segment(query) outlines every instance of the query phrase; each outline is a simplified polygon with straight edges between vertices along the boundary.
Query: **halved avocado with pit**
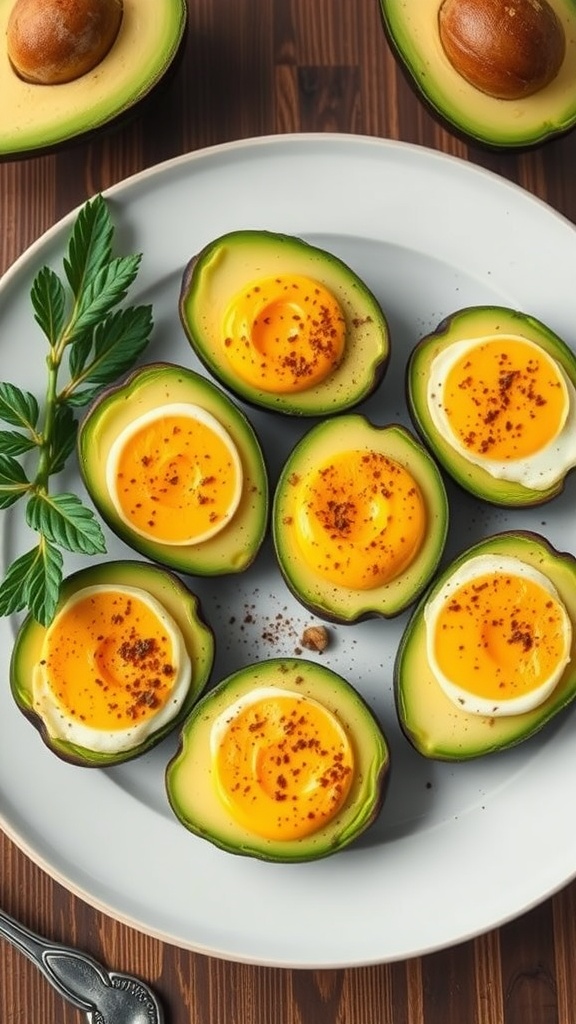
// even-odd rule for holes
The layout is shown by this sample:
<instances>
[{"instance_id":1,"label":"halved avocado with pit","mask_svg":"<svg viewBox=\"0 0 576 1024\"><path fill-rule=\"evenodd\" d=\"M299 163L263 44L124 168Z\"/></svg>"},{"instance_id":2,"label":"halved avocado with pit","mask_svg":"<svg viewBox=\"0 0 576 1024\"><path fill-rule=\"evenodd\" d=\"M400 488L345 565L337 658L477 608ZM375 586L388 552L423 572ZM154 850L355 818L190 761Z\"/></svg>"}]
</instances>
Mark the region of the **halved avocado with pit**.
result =
<instances>
[{"instance_id":1,"label":"halved avocado with pit","mask_svg":"<svg viewBox=\"0 0 576 1024\"><path fill-rule=\"evenodd\" d=\"M388 41L415 90L437 116L457 132L488 146L502 149L530 147L567 131L576 124L576 80L574 74L576 59L576 9L570 0L549 0L564 29L566 45L564 59L558 73L549 84L532 95L519 99L498 99L474 87L456 70L445 54L440 38L438 21L441 0L420 0L417 4L404 0L380 0L381 17Z\"/></svg>"},{"instance_id":2,"label":"halved avocado with pit","mask_svg":"<svg viewBox=\"0 0 576 1024\"><path fill-rule=\"evenodd\" d=\"M573 701L576 696L576 559L570 554L557 551L540 535L527 531L501 533L483 540L465 551L440 574L417 606L405 630L398 649L394 672L394 684L397 713L402 730L416 750L427 758L449 761L460 761L475 758L511 747L533 736ZM538 570L549 578L566 608L573 627L571 659L554 691L540 706L523 714L495 717L472 714L463 710L450 700L436 680L427 656L426 643L425 608L453 572L472 558L480 555L513 556Z\"/></svg>"},{"instance_id":3,"label":"halved avocado with pit","mask_svg":"<svg viewBox=\"0 0 576 1024\"><path fill-rule=\"evenodd\" d=\"M429 581L441 558L447 534L449 513L446 491L439 469L424 447L407 429L400 425L376 426L360 414L346 414L320 423L307 432L293 450L282 470L274 497L272 517L273 538L280 569L288 585L298 599L314 613L328 620L349 623L376 616L392 617L400 613L417 598ZM419 489L425 510L426 528L422 544L412 560L401 573L385 583L366 589L354 589L331 582L313 570L302 553L296 527L302 499L302 485L310 473L328 464L335 455L355 451L382 454L406 469Z\"/></svg>"},{"instance_id":4,"label":"halved avocado with pit","mask_svg":"<svg viewBox=\"0 0 576 1024\"><path fill-rule=\"evenodd\" d=\"M187 5L185 0L123 0L123 15L118 35L108 53L93 70L72 81L55 85L41 85L23 81L11 67L5 44L0 49L0 94L2 98L2 116L0 120L0 158L28 154L47 149L88 134L128 113L159 83L181 52L187 21ZM13 4L10 0L0 2L0 36L5 40L7 23Z\"/></svg>"},{"instance_id":5,"label":"halved avocado with pit","mask_svg":"<svg viewBox=\"0 0 576 1024\"><path fill-rule=\"evenodd\" d=\"M198 599L175 574L143 561L127 560L115 560L105 563L91 565L72 574L63 580L55 615L76 594L85 588L102 586L122 588L137 588L158 601L179 628L192 666L190 686L184 701L176 716L129 750L115 753L97 752L50 735L43 720L34 708L33 681L35 671L42 657L42 649L47 630L30 614L24 621L17 634L10 662L10 682L12 694L17 705L39 732L44 743L60 758L73 764L85 767L104 767L120 763L142 755L158 743L182 722L206 687L212 670L215 644L213 631L203 617Z\"/></svg>"},{"instance_id":6,"label":"halved avocado with pit","mask_svg":"<svg viewBox=\"0 0 576 1024\"><path fill-rule=\"evenodd\" d=\"M386 318L376 298L355 272L336 256L297 237L268 231L244 230L229 233L209 243L185 268L180 295L180 314L185 333L195 353L219 383L250 404L286 414L305 416L330 415L355 406L371 394L382 378L389 360L390 340ZM230 302L247 286L277 275L302 276L320 283L338 300L345 323L345 346L343 358L325 379L304 390L287 393L272 393L240 378L227 357L225 318ZM295 360L299 357L295 341Z\"/></svg>"},{"instance_id":7,"label":"halved avocado with pit","mask_svg":"<svg viewBox=\"0 0 576 1024\"><path fill-rule=\"evenodd\" d=\"M182 727L179 749L167 767L166 785L169 802L176 816L189 831L231 853L277 862L299 862L322 858L341 850L365 831L378 815L384 798L390 763L389 746L376 717L363 698L348 681L327 667L304 659L288 658L263 661L246 667L224 679L196 705ZM272 688L280 694L289 692L316 700L336 717L347 736L352 748L355 762L353 779L344 804L334 818L310 835L294 839L274 839L255 834L233 817L219 796L214 776L212 734L214 723L238 702L254 693L259 688ZM290 772L290 747L299 741L289 721L286 725L286 752L278 775Z\"/></svg>"},{"instance_id":8,"label":"halved avocado with pit","mask_svg":"<svg viewBox=\"0 0 576 1024\"><path fill-rule=\"evenodd\" d=\"M530 488L519 482L497 479L480 466L473 464L451 446L436 428L429 410L427 391L432 361L453 342L509 335L519 336L537 344L562 367L572 384L576 387L576 356L565 342L540 320L523 312L496 306L478 306L461 309L443 320L433 332L421 339L412 351L407 367L406 376L408 409L417 431L443 467L460 486L477 497L496 505L512 507L527 507L544 503L563 491L565 476L545 489Z\"/></svg>"},{"instance_id":9,"label":"halved avocado with pit","mask_svg":"<svg viewBox=\"0 0 576 1024\"><path fill-rule=\"evenodd\" d=\"M261 446L249 421L230 399L215 384L193 371L174 364L155 363L139 368L122 383L102 393L89 409L79 428L78 447L79 468L86 487L98 511L114 532L132 548L154 561L185 573L209 576L240 573L253 563L264 539L268 518L268 477ZM139 534L122 519L112 498L106 477L106 469L112 447L117 436L136 419L168 403L187 403L204 409L220 423L234 443L241 461L243 478L240 502L233 516L221 532L196 543L172 545Z\"/></svg>"}]
</instances>

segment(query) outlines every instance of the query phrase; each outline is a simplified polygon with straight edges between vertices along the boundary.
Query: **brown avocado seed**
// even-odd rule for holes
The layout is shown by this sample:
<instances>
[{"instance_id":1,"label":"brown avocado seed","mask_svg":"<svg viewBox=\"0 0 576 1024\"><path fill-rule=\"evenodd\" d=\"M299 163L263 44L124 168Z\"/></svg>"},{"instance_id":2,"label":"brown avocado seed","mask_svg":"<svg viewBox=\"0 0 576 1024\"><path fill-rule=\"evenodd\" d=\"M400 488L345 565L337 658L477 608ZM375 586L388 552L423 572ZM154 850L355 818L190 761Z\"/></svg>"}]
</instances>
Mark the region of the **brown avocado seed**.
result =
<instances>
[{"instance_id":1,"label":"brown avocado seed","mask_svg":"<svg viewBox=\"0 0 576 1024\"><path fill-rule=\"evenodd\" d=\"M118 34L123 14L123 0L16 0L9 17L6 36L8 55L11 65L18 76L26 81L39 84L52 85L68 82L80 77L97 66L111 48Z\"/></svg>"},{"instance_id":2,"label":"brown avocado seed","mask_svg":"<svg viewBox=\"0 0 576 1024\"><path fill-rule=\"evenodd\" d=\"M564 29L555 11L547 0L442 0L438 19L440 40L446 56L456 71L477 89L493 97L508 100L522 99L542 89L556 77L564 59L566 44Z\"/></svg>"}]
</instances>

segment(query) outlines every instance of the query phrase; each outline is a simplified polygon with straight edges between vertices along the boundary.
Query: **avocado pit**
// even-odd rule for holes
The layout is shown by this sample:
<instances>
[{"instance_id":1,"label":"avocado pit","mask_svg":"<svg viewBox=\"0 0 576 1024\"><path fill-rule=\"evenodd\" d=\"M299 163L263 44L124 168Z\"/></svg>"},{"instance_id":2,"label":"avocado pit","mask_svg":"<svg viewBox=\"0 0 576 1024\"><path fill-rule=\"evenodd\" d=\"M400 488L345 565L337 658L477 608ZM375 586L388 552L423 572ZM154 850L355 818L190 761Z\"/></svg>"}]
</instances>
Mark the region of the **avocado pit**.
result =
<instances>
[{"instance_id":1,"label":"avocado pit","mask_svg":"<svg viewBox=\"0 0 576 1024\"><path fill-rule=\"evenodd\" d=\"M551 5L545 0L443 0L439 10L438 21L440 41L447 58L456 71L474 87L494 98L508 100L522 99L539 91L555 79L564 60L566 41L563 25Z\"/></svg>"},{"instance_id":2,"label":"avocado pit","mask_svg":"<svg viewBox=\"0 0 576 1024\"><path fill-rule=\"evenodd\" d=\"M16 0L7 24L6 43L10 63L16 74L24 80L35 84L54 85L73 81L90 71L100 63L114 44L120 28L123 14L123 0Z\"/></svg>"}]
</instances>

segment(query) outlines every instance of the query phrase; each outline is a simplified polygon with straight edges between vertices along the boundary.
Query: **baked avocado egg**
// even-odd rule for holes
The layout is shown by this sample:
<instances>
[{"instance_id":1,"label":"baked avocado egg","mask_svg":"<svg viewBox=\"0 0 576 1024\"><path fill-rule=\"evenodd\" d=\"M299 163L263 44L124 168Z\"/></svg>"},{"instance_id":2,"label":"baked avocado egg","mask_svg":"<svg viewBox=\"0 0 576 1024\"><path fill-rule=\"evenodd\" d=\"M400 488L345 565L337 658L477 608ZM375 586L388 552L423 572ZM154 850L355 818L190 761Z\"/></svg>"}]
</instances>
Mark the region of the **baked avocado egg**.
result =
<instances>
[{"instance_id":1,"label":"baked avocado egg","mask_svg":"<svg viewBox=\"0 0 576 1024\"><path fill-rule=\"evenodd\" d=\"M60 67L46 60L41 73L52 77L52 83L25 80L21 75L33 73L42 63L30 46L24 49L22 45L22 28L16 33L17 21L13 18L12 58L17 61L19 70L12 64L9 53L8 24L15 8L14 0L0 0L0 34L5 43L0 48L0 92L3 112L0 121L0 158L31 154L88 134L126 114L158 84L178 56L183 42L187 20L186 0L122 0L122 15L119 26L107 20L97 47L103 42L109 47L93 67L67 81L57 79L82 70L82 57L67 58L60 57ZM42 18L49 14L48 8L54 7L54 17L57 21L70 13L74 22L76 5L67 0L56 5L50 0L36 0L35 6ZM53 34L57 39L62 34L57 24Z\"/></svg>"},{"instance_id":2,"label":"baked avocado egg","mask_svg":"<svg viewBox=\"0 0 576 1024\"><path fill-rule=\"evenodd\" d=\"M379 0L384 30L394 52L418 94L437 115L452 128L480 143L499 148L532 146L572 128L576 122L576 82L574 76L576 57L576 10L571 0L458 0L422 0L417 4L401 0Z\"/></svg>"},{"instance_id":3,"label":"baked avocado egg","mask_svg":"<svg viewBox=\"0 0 576 1024\"><path fill-rule=\"evenodd\" d=\"M179 749L166 768L166 787L170 804L177 818L188 830L229 852L270 861L287 862L307 861L333 854L350 844L375 820L383 801L390 761L388 744L375 715L352 685L329 668L304 658L269 659L246 667L223 680L197 704L182 726Z\"/></svg>"},{"instance_id":4,"label":"baked avocado egg","mask_svg":"<svg viewBox=\"0 0 576 1024\"><path fill-rule=\"evenodd\" d=\"M390 342L387 320L374 295L353 270L334 255L293 236L268 231L244 230L227 233L208 244L185 268L180 295L180 314L184 331L196 355L220 384L248 403L287 414L306 416L329 415L357 405L373 391L384 374L389 356Z\"/></svg>"},{"instance_id":5,"label":"baked avocado egg","mask_svg":"<svg viewBox=\"0 0 576 1024\"><path fill-rule=\"evenodd\" d=\"M444 320L415 346L407 365L407 396L409 410L416 428L438 460L459 485L476 496L496 505L518 507L537 505L550 500L562 490L567 473L576 466L576 357L568 345L543 323L530 315L503 307L483 306L461 309Z\"/></svg>"},{"instance_id":6,"label":"baked avocado egg","mask_svg":"<svg viewBox=\"0 0 576 1024\"><path fill-rule=\"evenodd\" d=\"M442 555L448 526L448 504L443 481L435 462L415 437L401 425L376 426L362 415L351 413L328 419L310 429L293 450L283 468L274 495L272 519L273 538L279 566L288 585L301 603L323 618L348 624L372 616L394 617L411 604L426 586Z\"/></svg>"},{"instance_id":7,"label":"baked avocado egg","mask_svg":"<svg viewBox=\"0 0 576 1024\"><path fill-rule=\"evenodd\" d=\"M48 628L41 625L30 615L25 619L16 636L10 664L10 684L15 703L38 730L47 747L62 759L84 767L106 767L140 756L160 741L184 719L208 682L214 660L214 635L204 620L196 597L174 574L145 562L118 560L85 568L64 579L54 619Z\"/></svg>"},{"instance_id":8,"label":"baked avocado egg","mask_svg":"<svg viewBox=\"0 0 576 1024\"><path fill-rule=\"evenodd\" d=\"M505 749L531 737L576 697L576 558L558 551L538 534L522 531L496 534L467 549L442 572L418 604L404 632L397 653L394 674L395 698L400 725L412 745L426 757L442 760L466 760Z\"/></svg>"},{"instance_id":9,"label":"baked avocado egg","mask_svg":"<svg viewBox=\"0 0 576 1024\"><path fill-rule=\"evenodd\" d=\"M262 451L257 437L246 417L215 384L191 370L173 364L155 363L138 368L124 381L99 395L80 424L78 435L79 468L86 487L99 513L115 533L135 550L154 561L185 573L209 576L242 572L253 562L266 534L268 514L268 479Z\"/></svg>"}]
</instances>

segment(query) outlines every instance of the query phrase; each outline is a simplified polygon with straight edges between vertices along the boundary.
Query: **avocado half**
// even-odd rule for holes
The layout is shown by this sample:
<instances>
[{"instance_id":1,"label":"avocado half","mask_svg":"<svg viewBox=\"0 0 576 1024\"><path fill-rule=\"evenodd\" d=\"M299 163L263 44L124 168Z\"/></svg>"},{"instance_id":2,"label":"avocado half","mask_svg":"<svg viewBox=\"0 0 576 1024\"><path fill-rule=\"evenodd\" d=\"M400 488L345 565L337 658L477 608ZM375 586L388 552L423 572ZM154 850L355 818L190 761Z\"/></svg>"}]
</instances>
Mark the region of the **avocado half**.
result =
<instances>
[{"instance_id":1,"label":"avocado half","mask_svg":"<svg viewBox=\"0 0 576 1024\"><path fill-rule=\"evenodd\" d=\"M418 604L405 630L397 652L394 671L394 687L397 712L401 727L411 744L427 758L449 761L460 761L474 758L513 746L533 736L576 697L576 561L571 554L556 551L541 535L527 531L498 533L467 549L440 574ZM463 711L449 700L436 680L427 657L424 613L426 606L456 569L473 557L490 554L513 556L537 569L551 580L566 608L573 625L571 659L554 691L540 706L526 713L492 718Z\"/></svg>"},{"instance_id":2,"label":"avocado half","mask_svg":"<svg viewBox=\"0 0 576 1024\"><path fill-rule=\"evenodd\" d=\"M0 157L20 156L55 147L74 138L79 138L123 116L145 97L161 80L179 55L183 43L187 21L187 0L123 0L123 15L118 35L109 52L93 70L70 82L56 85L31 84L20 79L10 65L5 43L0 48L0 95L2 99L2 116L0 120ZM0 2L0 36L5 40L7 23L13 3L8 0Z\"/></svg>"},{"instance_id":3,"label":"avocado half","mask_svg":"<svg viewBox=\"0 0 576 1024\"><path fill-rule=\"evenodd\" d=\"M294 448L283 468L274 495L272 518L273 539L279 566L287 584L300 602L314 613L328 620L347 624L375 616L392 617L400 613L418 597L436 569L443 552L448 528L449 510L445 488L439 469L424 447L407 429L400 425L376 426L360 414L346 414L325 421L311 428ZM411 473L420 488L426 509L428 525L423 545L412 563L396 579L372 589L352 589L337 586L314 573L301 555L295 531L295 525L299 504L299 484L311 471L327 462L333 454L353 450L377 451L396 461Z\"/></svg>"},{"instance_id":4,"label":"avocado half","mask_svg":"<svg viewBox=\"0 0 576 1024\"><path fill-rule=\"evenodd\" d=\"M334 255L293 236L267 231L243 230L229 233L211 242L189 262L184 272L179 305L182 325L194 352L218 382L249 404L288 414L304 416L330 415L355 406L371 394L381 380L389 361L390 339L386 318L375 297L354 271ZM321 282L339 301L346 321L346 351L341 363L324 381L306 390L289 394L272 394L242 381L230 366L226 354L223 321L228 304L244 286L278 274L302 275Z\"/></svg>"},{"instance_id":5,"label":"avocado half","mask_svg":"<svg viewBox=\"0 0 576 1024\"><path fill-rule=\"evenodd\" d=\"M345 679L328 668L305 659L289 658L267 660L247 666L223 680L198 703L182 726L179 749L166 768L166 786L169 802L176 816L189 831L231 853L277 862L298 862L322 858L341 850L365 831L378 815L384 798L390 763L389 747L378 721L362 697ZM278 841L257 836L236 822L226 810L218 797L211 766L211 732L214 721L231 706L258 687L275 688L280 692L288 690L313 698L335 715L346 732L353 748L356 770L346 802L338 816L317 832L304 838Z\"/></svg>"},{"instance_id":6,"label":"avocado half","mask_svg":"<svg viewBox=\"0 0 576 1024\"><path fill-rule=\"evenodd\" d=\"M125 543L151 560L185 573L210 576L243 572L254 560L264 539L268 520L268 477L260 442L247 418L215 384L193 371L174 364L154 363L138 368L122 383L101 393L86 413L78 432L78 456L80 472L91 499L104 520ZM111 498L106 479L106 465L115 437L138 417L168 403L190 403L200 407L213 415L227 431L238 450L243 470L243 487L239 505L233 517L221 532L202 542L175 546L138 535L120 517Z\"/></svg>"},{"instance_id":7,"label":"avocado half","mask_svg":"<svg viewBox=\"0 0 576 1024\"><path fill-rule=\"evenodd\" d=\"M213 631L203 618L198 599L177 576L168 571L141 561L117 560L84 568L66 578L62 583L56 614L73 595L87 587L100 586L137 587L157 599L180 628L192 666L191 684L185 700L177 715L169 722L137 746L117 754L93 751L51 736L48 732L42 719L33 707L32 687L34 670L40 660L46 629L30 615L25 619L17 634L10 662L10 684L13 697L18 707L40 733L42 739L51 751L63 760L84 767L105 767L124 762L143 754L158 743L182 722L207 685L213 665L215 644Z\"/></svg>"},{"instance_id":8,"label":"avocado half","mask_svg":"<svg viewBox=\"0 0 576 1024\"><path fill-rule=\"evenodd\" d=\"M443 467L461 487L476 496L495 505L513 507L528 507L545 503L562 491L565 477L546 489L538 490L527 487L520 483L496 479L480 466L474 465L452 448L438 432L429 413L426 395L431 363L438 353L455 341L509 334L521 336L539 345L562 366L571 382L576 386L576 357L568 345L543 323L529 314L499 306L479 306L461 309L443 320L433 332L421 339L412 351L407 367L406 376L408 409L416 429Z\"/></svg>"},{"instance_id":9,"label":"avocado half","mask_svg":"<svg viewBox=\"0 0 576 1024\"><path fill-rule=\"evenodd\" d=\"M503 149L511 147L528 148L567 131L576 124L576 79L573 72L576 62L576 9L571 0L548 0L565 29L566 51L559 73L550 84L534 94L519 100L495 99L472 86L454 69L444 53L439 36L438 17L441 0L420 0L417 4L404 0L380 0L381 15L386 36L399 62L419 96L443 122L460 134L491 147Z\"/></svg>"}]
</instances>

